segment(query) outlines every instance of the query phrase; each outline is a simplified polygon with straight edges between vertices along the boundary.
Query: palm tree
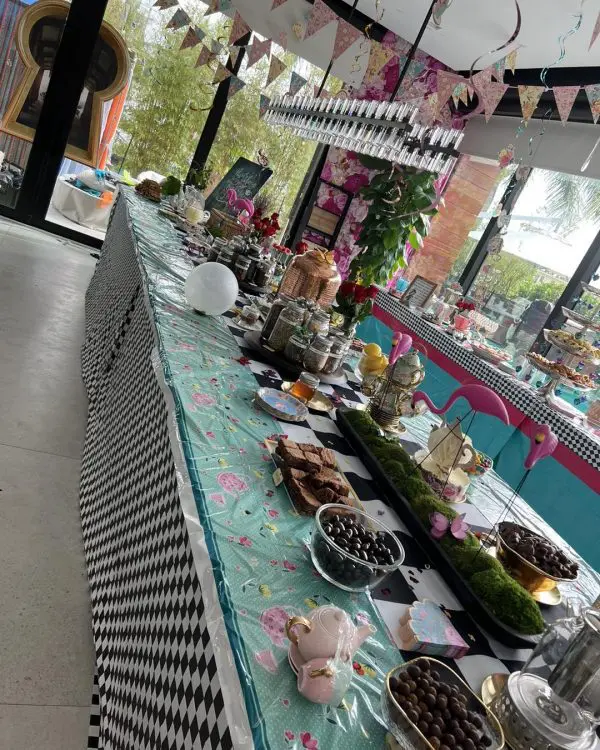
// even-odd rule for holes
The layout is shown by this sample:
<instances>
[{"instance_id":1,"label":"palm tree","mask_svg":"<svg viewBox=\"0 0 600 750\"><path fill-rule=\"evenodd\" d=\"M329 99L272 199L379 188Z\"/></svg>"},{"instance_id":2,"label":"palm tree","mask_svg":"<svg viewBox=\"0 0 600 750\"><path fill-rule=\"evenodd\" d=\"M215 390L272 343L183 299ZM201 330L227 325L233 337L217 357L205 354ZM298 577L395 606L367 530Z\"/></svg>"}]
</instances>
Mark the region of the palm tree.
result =
<instances>
[{"instance_id":1,"label":"palm tree","mask_svg":"<svg viewBox=\"0 0 600 750\"><path fill-rule=\"evenodd\" d=\"M557 219L557 228L567 232L572 229L581 221L589 221L596 222L600 220L600 180L563 173L543 170L546 191L544 209L547 215Z\"/></svg>"}]
</instances>

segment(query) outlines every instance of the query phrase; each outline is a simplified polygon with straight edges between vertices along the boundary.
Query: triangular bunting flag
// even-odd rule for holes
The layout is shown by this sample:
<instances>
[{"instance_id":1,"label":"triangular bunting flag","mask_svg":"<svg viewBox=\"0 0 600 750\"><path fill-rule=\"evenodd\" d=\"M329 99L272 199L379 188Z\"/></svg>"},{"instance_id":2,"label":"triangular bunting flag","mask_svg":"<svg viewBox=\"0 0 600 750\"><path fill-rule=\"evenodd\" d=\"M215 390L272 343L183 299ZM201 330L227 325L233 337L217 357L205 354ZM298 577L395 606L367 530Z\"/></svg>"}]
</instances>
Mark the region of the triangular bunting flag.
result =
<instances>
[{"instance_id":1,"label":"triangular bunting flag","mask_svg":"<svg viewBox=\"0 0 600 750\"><path fill-rule=\"evenodd\" d=\"M553 91L562 124L565 126L568 119L574 103L580 89L580 86L554 86Z\"/></svg>"},{"instance_id":2,"label":"triangular bunting flag","mask_svg":"<svg viewBox=\"0 0 600 750\"><path fill-rule=\"evenodd\" d=\"M466 81L458 74L448 71L442 71L437 72L437 85L438 103L441 105L446 103L452 94L456 85Z\"/></svg>"},{"instance_id":3,"label":"triangular bunting flag","mask_svg":"<svg viewBox=\"0 0 600 750\"><path fill-rule=\"evenodd\" d=\"M489 82L491 80L492 72L492 68L491 66L487 68L480 71L473 76L472 80L475 87L477 89L479 88L480 84Z\"/></svg>"},{"instance_id":4,"label":"triangular bunting flag","mask_svg":"<svg viewBox=\"0 0 600 750\"><path fill-rule=\"evenodd\" d=\"M199 44L206 35L204 31L198 27L190 27L187 32L184 38L180 47L180 50L191 48Z\"/></svg>"},{"instance_id":5,"label":"triangular bunting flag","mask_svg":"<svg viewBox=\"0 0 600 750\"><path fill-rule=\"evenodd\" d=\"M215 55L219 54L223 51L224 47L217 40L213 39L209 39L203 43L209 47L211 52Z\"/></svg>"},{"instance_id":6,"label":"triangular bunting flag","mask_svg":"<svg viewBox=\"0 0 600 750\"><path fill-rule=\"evenodd\" d=\"M218 84L225 80L232 75L231 71L227 68L219 61L218 63L212 83L214 84Z\"/></svg>"},{"instance_id":7,"label":"triangular bunting flag","mask_svg":"<svg viewBox=\"0 0 600 750\"><path fill-rule=\"evenodd\" d=\"M506 67L506 57L504 57L492 65L492 75L498 82L502 83L504 80L504 75Z\"/></svg>"},{"instance_id":8,"label":"triangular bunting flag","mask_svg":"<svg viewBox=\"0 0 600 750\"><path fill-rule=\"evenodd\" d=\"M506 67L511 70L513 74L515 73L516 65L517 60L518 48L508 54L505 59L506 61Z\"/></svg>"},{"instance_id":9,"label":"triangular bunting flag","mask_svg":"<svg viewBox=\"0 0 600 750\"><path fill-rule=\"evenodd\" d=\"M178 6L178 0L156 0L153 7L157 7L161 10L169 9Z\"/></svg>"},{"instance_id":10,"label":"triangular bunting flag","mask_svg":"<svg viewBox=\"0 0 600 750\"><path fill-rule=\"evenodd\" d=\"M353 44L360 38L363 36L361 31L346 21L340 18L338 24L334 46L332 57L332 60L336 60Z\"/></svg>"},{"instance_id":11,"label":"triangular bunting flag","mask_svg":"<svg viewBox=\"0 0 600 750\"><path fill-rule=\"evenodd\" d=\"M223 13L233 9L233 4L232 0L209 0L209 6L204 15L206 16L214 13L219 12Z\"/></svg>"},{"instance_id":12,"label":"triangular bunting flag","mask_svg":"<svg viewBox=\"0 0 600 750\"><path fill-rule=\"evenodd\" d=\"M170 29L177 30L187 25L191 25L191 20L188 14L182 8L178 8L168 23L166 28Z\"/></svg>"},{"instance_id":13,"label":"triangular bunting flag","mask_svg":"<svg viewBox=\"0 0 600 750\"><path fill-rule=\"evenodd\" d=\"M231 28L229 40L229 45L233 45L237 41L252 30L251 29L241 16L238 11L236 11Z\"/></svg>"},{"instance_id":14,"label":"triangular bunting flag","mask_svg":"<svg viewBox=\"0 0 600 750\"><path fill-rule=\"evenodd\" d=\"M271 101L270 97L264 94L260 94L259 111L259 118L263 118Z\"/></svg>"},{"instance_id":15,"label":"triangular bunting flag","mask_svg":"<svg viewBox=\"0 0 600 750\"><path fill-rule=\"evenodd\" d=\"M282 31L278 34L277 39L277 43L283 50L287 49L288 37L287 33L283 31Z\"/></svg>"},{"instance_id":16,"label":"triangular bunting flag","mask_svg":"<svg viewBox=\"0 0 600 750\"><path fill-rule=\"evenodd\" d=\"M235 75L231 75L228 94L228 100L232 98L236 94L246 85L242 79Z\"/></svg>"},{"instance_id":17,"label":"triangular bunting flag","mask_svg":"<svg viewBox=\"0 0 600 750\"><path fill-rule=\"evenodd\" d=\"M600 11L595 23L593 31L588 50L592 47L600 33Z\"/></svg>"},{"instance_id":18,"label":"triangular bunting flag","mask_svg":"<svg viewBox=\"0 0 600 750\"><path fill-rule=\"evenodd\" d=\"M249 68L265 56L269 57L271 50L271 40L267 39L262 42L255 38L254 42L249 47L247 51L248 56L247 59L247 67Z\"/></svg>"},{"instance_id":19,"label":"triangular bunting flag","mask_svg":"<svg viewBox=\"0 0 600 750\"><path fill-rule=\"evenodd\" d=\"M304 40L313 35L330 23L338 20L338 15L332 10L321 0L315 0L311 13L308 19Z\"/></svg>"},{"instance_id":20,"label":"triangular bunting flag","mask_svg":"<svg viewBox=\"0 0 600 750\"><path fill-rule=\"evenodd\" d=\"M209 49L203 45L200 52L199 56L195 64L195 67L200 67L205 65L211 62L216 58L216 54Z\"/></svg>"},{"instance_id":21,"label":"triangular bunting flag","mask_svg":"<svg viewBox=\"0 0 600 750\"><path fill-rule=\"evenodd\" d=\"M371 40L369 60L365 77L367 80L378 74L387 63L397 55L395 51L383 45L375 40Z\"/></svg>"},{"instance_id":22,"label":"triangular bunting flag","mask_svg":"<svg viewBox=\"0 0 600 750\"><path fill-rule=\"evenodd\" d=\"M268 74L266 82L266 86L270 85L287 67L281 60L274 55L272 55Z\"/></svg>"},{"instance_id":23,"label":"triangular bunting flag","mask_svg":"<svg viewBox=\"0 0 600 750\"><path fill-rule=\"evenodd\" d=\"M482 82L478 89L484 109L486 122L489 121L509 86L503 83L490 81L486 82Z\"/></svg>"},{"instance_id":24,"label":"triangular bunting flag","mask_svg":"<svg viewBox=\"0 0 600 750\"><path fill-rule=\"evenodd\" d=\"M231 67L235 66L237 62L241 49L241 47L233 45L229 49L229 56L231 63Z\"/></svg>"},{"instance_id":25,"label":"triangular bunting flag","mask_svg":"<svg viewBox=\"0 0 600 750\"><path fill-rule=\"evenodd\" d=\"M469 88L466 83L458 83L454 90L453 94L456 98L464 104L467 105L469 100Z\"/></svg>"},{"instance_id":26,"label":"triangular bunting flag","mask_svg":"<svg viewBox=\"0 0 600 750\"><path fill-rule=\"evenodd\" d=\"M439 105L438 104L438 93L432 93L429 97L425 98L419 107L418 114L420 124L431 126L435 122L438 116Z\"/></svg>"},{"instance_id":27,"label":"triangular bunting flag","mask_svg":"<svg viewBox=\"0 0 600 750\"><path fill-rule=\"evenodd\" d=\"M594 122L596 124L600 116L600 84L594 84L583 87L588 99L593 117Z\"/></svg>"},{"instance_id":28,"label":"triangular bunting flag","mask_svg":"<svg viewBox=\"0 0 600 750\"><path fill-rule=\"evenodd\" d=\"M290 85L288 95L293 96L297 94L304 86L307 82L307 79L303 77L294 71L292 71L291 76Z\"/></svg>"},{"instance_id":29,"label":"triangular bunting flag","mask_svg":"<svg viewBox=\"0 0 600 750\"><path fill-rule=\"evenodd\" d=\"M273 0L273 4L272 5L271 10L273 10L284 4L288 0Z\"/></svg>"},{"instance_id":30,"label":"triangular bunting flag","mask_svg":"<svg viewBox=\"0 0 600 750\"><path fill-rule=\"evenodd\" d=\"M545 90L545 86L531 86L519 85L518 88L524 121L527 123L533 114L543 93Z\"/></svg>"}]
</instances>

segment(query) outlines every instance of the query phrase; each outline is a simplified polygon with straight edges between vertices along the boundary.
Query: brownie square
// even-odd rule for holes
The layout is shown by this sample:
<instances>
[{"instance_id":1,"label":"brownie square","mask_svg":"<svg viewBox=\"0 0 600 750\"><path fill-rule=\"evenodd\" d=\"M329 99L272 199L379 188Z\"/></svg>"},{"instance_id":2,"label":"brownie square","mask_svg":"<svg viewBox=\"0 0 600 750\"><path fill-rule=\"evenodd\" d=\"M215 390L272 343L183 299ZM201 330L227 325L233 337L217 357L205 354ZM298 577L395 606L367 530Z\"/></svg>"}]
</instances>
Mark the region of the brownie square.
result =
<instances>
[{"instance_id":1,"label":"brownie square","mask_svg":"<svg viewBox=\"0 0 600 750\"><path fill-rule=\"evenodd\" d=\"M308 476L307 472L302 470L286 466L285 465L283 471L285 479L294 479L300 482Z\"/></svg>"},{"instance_id":2,"label":"brownie square","mask_svg":"<svg viewBox=\"0 0 600 750\"><path fill-rule=\"evenodd\" d=\"M287 467L292 468L304 469L306 460L304 455L301 451L294 449L283 448L280 454Z\"/></svg>"},{"instance_id":3,"label":"brownie square","mask_svg":"<svg viewBox=\"0 0 600 750\"><path fill-rule=\"evenodd\" d=\"M280 452L285 449L292 450L301 450L296 442L288 439L282 438L278 440L277 451Z\"/></svg>"},{"instance_id":4,"label":"brownie square","mask_svg":"<svg viewBox=\"0 0 600 750\"><path fill-rule=\"evenodd\" d=\"M327 448L321 448L319 453L321 460L325 467L333 469L337 467L337 460L334 453L331 449Z\"/></svg>"},{"instance_id":5,"label":"brownie square","mask_svg":"<svg viewBox=\"0 0 600 750\"><path fill-rule=\"evenodd\" d=\"M316 473L320 471L323 467L322 463L319 456L317 454L308 452L304 452L305 460L305 470L311 473Z\"/></svg>"},{"instance_id":6,"label":"brownie square","mask_svg":"<svg viewBox=\"0 0 600 750\"><path fill-rule=\"evenodd\" d=\"M320 502L324 504L336 502L337 494L331 488L327 487L322 487L314 491L315 495Z\"/></svg>"},{"instance_id":7,"label":"brownie square","mask_svg":"<svg viewBox=\"0 0 600 750\"><path fill-rule=\"evenodd\" d=\"M296 479L292 478L287 481L288 490L296 508L300 512L305 514L314 515L321 504L312 492L301 482Z\"/></svg>"},{"instance_id":8,"label":"brownie square","mask_svg":"<svg viewBox=\"0 0 600 750\"><path fill-rule=\"evenodd\" d=\"M319 472L311 476L309 480L311 486L315 489L326 487L331 489L338 494L346 496L349 494L349 488L348 486L335 471L323 467Z\"/></svg>"}]
</instances>

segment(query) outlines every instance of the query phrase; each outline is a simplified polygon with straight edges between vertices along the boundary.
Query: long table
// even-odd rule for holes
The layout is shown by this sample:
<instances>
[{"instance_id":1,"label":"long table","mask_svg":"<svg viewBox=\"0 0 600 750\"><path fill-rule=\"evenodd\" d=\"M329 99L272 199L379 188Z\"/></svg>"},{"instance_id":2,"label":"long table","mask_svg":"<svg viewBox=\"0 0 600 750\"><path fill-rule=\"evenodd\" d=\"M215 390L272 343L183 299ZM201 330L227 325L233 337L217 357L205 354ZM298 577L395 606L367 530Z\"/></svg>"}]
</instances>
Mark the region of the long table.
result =
<instances>
[{"instance_id":1,"label":"long table","mask_svg":"<svg viewBox=\"0 0 600 750\"><path fill-rule=\"evenodd\" d=\"M380 693L386 671L410 655L398 650L398 619L415 599L431 599L441 604L471 649L468 655L452 663L476 691L487 673L514 671L529 653L508 648L481 630L466 612L393 510L386 505L368 471L341 435L332 416L311 414L303 424L279 423L254 408L252 400L258 385L280 386L280 373L256 359L234 317L199 317L186 304L182 284L193 267L181 247L181 237L153 205L126 188L119 194L99 262L86 297L86 335L81 364L90 404L81 478L81 516L91 595L93 635L96 646L100 720L93 746L114 750L129 748L264 748L268 750L382 746L385 732L380 715ZM283 433L294 439L332 448L365 509L398 532L407 553L402 567L370 595L349 594L330 585L314 572L307 549L313 521L297 515L284 488L273 485L271 461L263 440ZM288 664L284 620L328 602L344 607L357 622L370 622L378 630L355 655L353 685L340 707L319 707L300 699ZM474 484L470 502L460 507L473 529L489 529L513 492L492 472ZM350 372L347 386L325 388L337 402L357 406L364 401ZM600 590L600 578L584 562L576 590L591 602ZM514 504L513 517L557 538L553 531L520 499ZM410 422L410 439L422 444L432 421L421 417Z\"/></svg>"}]
</instances>

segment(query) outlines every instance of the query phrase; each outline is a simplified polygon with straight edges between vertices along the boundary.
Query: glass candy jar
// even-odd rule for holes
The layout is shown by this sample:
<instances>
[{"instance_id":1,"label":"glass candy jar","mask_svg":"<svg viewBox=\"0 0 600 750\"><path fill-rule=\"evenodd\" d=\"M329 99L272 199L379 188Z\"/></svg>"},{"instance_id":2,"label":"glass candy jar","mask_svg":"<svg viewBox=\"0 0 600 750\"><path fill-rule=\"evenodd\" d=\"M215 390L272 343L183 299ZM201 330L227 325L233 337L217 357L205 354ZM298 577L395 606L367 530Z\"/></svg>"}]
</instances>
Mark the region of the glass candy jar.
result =
<instances>
[{"instance_id":1,"label":"glass candy jar","mask_svg":"<svg viewBox=\"0 0 600 750\"><path fill-rule=\"evenodd\" d=\"M332 342L323 336L317 335L308 347L304 356L304 365L307 370L314 373L318 373L322 371L326 363L330 353Z\"/></svg>"},{"instance_id":2,"label":"glass candy jar","mask_svg":"<svg viewBox=\"0 0 600 750\"><path fill-rule=\"evenodd\" d=\"M319 309L313 312L308 321L307 326L310 333L314 335L321 334L319 335L327 336L329 332L330 318L329 314L322 310Z\"/></svg>"},{"instance_id":3,"label":"glass candy jar","mask_svg":"<svg viewBox=\"0 0 600 750\"><path fill-rule=\"evenodd\" d=\"M275 300L266 316L265 321L260 338L263 343L267 342L280 315L283 310L292 300L285 295L281 294Z\"/></svg>"},{"instance_id":4,"label":"glass candy jar","mask_svg":"<svg viewBox=\"0 0 600 750\"><path fill-rule=\"evenodd\" d=\"M233 270L238 282L243 282L247 281L248 272L251 264L251 260L247 257L242 255L238 255L234 265Z\"/></svg>"},{"instance_id":5,"label":"glass candy jar","mask_svg":"<svg viewBox=\"0 0 600 750\"><path fill-rule=\"evenodd\" d=\"M284 356L290 361L296 363L302 363L305 351L307 347L307 341L300 334L294 333L289 339L285 347Z\"/></svg>"},{"instance_id":6,"label":"glass candy jar","mask_svg":"<svg viewBox=\"0 0 600 750\"><path fill-rule=\"evenodd\" d=\"M291 302L280 314L273 328L268 340L269 347L275 351L280 351L284 350L288 341L297 327L301 325L303 314L302 308Z\"/></svg>"}]
</instances>

